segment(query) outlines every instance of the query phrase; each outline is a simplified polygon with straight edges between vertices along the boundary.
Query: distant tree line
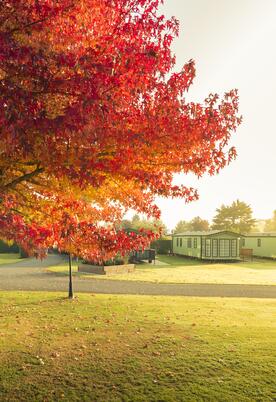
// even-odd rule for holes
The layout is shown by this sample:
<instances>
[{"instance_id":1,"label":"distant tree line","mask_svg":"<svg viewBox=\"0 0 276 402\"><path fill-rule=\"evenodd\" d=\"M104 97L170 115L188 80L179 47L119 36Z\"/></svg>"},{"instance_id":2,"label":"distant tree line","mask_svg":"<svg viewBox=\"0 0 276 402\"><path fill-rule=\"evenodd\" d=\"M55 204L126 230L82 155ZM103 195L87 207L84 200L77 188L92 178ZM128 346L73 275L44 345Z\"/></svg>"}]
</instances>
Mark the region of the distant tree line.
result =
<instances>
[{"instance_id":1,"label":"distant tree line","mask_svg":"<svg viewBox=\"0 0 276 402\"><path fill-rule=\"evenodd\" d=\"M179 221L173 231L175 233L215 230L227 230L239 233L262 232L276 232L276 209L274 211L271 219L263 220L257 220L252 217L252 211L251 206L240 200L236 200L231 205L222 205L217 209L211 225L207 220L197 216L190 221L182 220ZM161 238L151 243L151 247L157 249L159 253L167 253L171 248L169 232L165 224L161 220L141 218L137 213L130 219L125 219L118 225L118 229L123 229L127 231L139 232L142 229L149 230L155 233L161 233ZM20 250L16 244L11 245L0 241L0 253L7 252L21 252L22 257L28 256L22 254L22 250Z\"/></svg>"},{"instance_id":2,"label":"distant tree line","mask_svg":"<svg viewBox=\"0 0 276 402\"><path fill-rule=\"evenodd\" d=\"M235 200L231 205L221 205L221 207L216 209L216 215L214 216L212 224L211 224L206 220L197 217L189 221L179 221L174 230L174 233L179 233L187 231L206 231L211 229L214 230L226 230L233 231L239 233L247 233L252 231L256 226L257 221L252 217L252 210L250 206L244 202L239 200ZM276 214L275 216L275 224L276 222Z\"/></svg>"},{"instance_id":3,"label":"distant tree line","mask_svg":"<svg viewBox=\"0 0 276 402\"><path fill-rule=\"evenodd\" d=\"M183 220L179 221L175 228L174 233L179 233L189 231L208 231L210 226L208 220L206 220L202 219L198 216L189 221L187 221Z\"/></svg>"},{"instance_id":4,"label":"distant tree line","mask_svg":"<svg viewBox=\"0 0 276 402\"><path fill-rule=\"evenodd\" d=\"M258 220L254 219L252 209L250 205L238 199L228 206L223 204L218 208L216 209L216 213L211 223L199 216L194 217L192 220L180 220L175 227L173 231L174 234L185 232L216 230L227 230L239 233L262 232L276 232L276 210L274 211L271 219L265 220ZM126 219L121 222L120 228L130 231L138 231L143 228L157 233L161 230L163 239L165 239L169 232L165 224L160 220L149 220L140 217L136 214L130 219Z\"/></svg>"},{"instance_id":5,"label":"distant tree line","mask_svg":"<svg viewBox=\"0 0 276 402\"><path fill-rule=\"evenodd\" d=\"M159 233L161 231L164 236L168 231L167 227L165 225L162 221L163 220L141 218L138 214L136 214L131 218L133 219L123 219L118 228L121 229L128 231L138 232L140 229L150 230L155 233Z\"/></svg>"}]
</instances>

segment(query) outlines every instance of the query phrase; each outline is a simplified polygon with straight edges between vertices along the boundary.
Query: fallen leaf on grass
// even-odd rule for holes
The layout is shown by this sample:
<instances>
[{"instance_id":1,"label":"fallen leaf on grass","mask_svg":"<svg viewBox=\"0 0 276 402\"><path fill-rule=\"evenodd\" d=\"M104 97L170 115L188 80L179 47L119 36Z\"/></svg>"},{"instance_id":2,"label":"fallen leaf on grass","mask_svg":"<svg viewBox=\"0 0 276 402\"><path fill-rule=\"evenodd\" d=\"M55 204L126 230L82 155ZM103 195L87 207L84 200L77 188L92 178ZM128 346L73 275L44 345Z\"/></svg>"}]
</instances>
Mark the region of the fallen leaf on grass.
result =
<instances>
[{"instance_id":1,"label":"fallen leaf on grass","mask_svg":"<svg viewBox=\"0 0 276 402\"><path fill-rule=\"evenodd\" d=\"M41 358L37 356L36 356L40 365L45 365L45 363L42 358Z\"/></svg>"}]
</instances>

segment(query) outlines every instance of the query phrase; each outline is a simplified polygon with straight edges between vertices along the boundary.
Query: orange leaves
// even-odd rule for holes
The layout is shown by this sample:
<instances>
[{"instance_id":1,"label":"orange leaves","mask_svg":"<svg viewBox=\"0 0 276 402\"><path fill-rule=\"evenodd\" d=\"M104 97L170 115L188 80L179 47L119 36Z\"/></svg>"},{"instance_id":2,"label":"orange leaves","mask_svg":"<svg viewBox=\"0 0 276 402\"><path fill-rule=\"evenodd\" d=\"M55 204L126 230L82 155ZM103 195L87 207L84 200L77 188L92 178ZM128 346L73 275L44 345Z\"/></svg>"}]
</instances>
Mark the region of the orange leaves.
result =
<instances>
[{"instance_id":1,"label":"orange leaves","mask_svg":"<svg viewBox=\"0 0 276 402\"><path fill-rule=\"evenodd\" d=\"M156 196L181 197L188 201L198 198L195 189L173 186L173 174L193 172L198 175L217 172L235 157L235 149L226 150L231 134L240 123L237 92L231 91L220 101L218 95L210 95L204 103L187 103L184 95L189 89L195 76L194 61L189 61L180 72L171 73L176 61L171 49L172 40L178 34L178 21L174 18L167 21L158 11L160 0L94 0L28 1L3 0L0 4L0 120L2 128L0 146L0 237L13 238L30 250L55 244L60 248L100 259L105 253L109 256L145 245L152 234L145 233L136 238L116 231L116 224L130 208L158 219L160 212L154 202ZM74 229L70 235L66 236L65 212L70 218Z\"/></svg>"}]
</instances>

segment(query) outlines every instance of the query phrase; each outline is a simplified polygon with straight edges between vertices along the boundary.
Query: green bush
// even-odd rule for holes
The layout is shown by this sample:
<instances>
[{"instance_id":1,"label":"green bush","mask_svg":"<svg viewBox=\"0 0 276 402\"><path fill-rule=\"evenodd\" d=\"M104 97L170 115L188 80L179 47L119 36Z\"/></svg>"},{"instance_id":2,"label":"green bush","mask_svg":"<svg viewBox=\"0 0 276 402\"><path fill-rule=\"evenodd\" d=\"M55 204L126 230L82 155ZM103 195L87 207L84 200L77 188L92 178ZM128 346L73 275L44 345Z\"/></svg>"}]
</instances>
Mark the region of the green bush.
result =
<instances>
[{"instance_id":1,"label":"green bush","mask_svg":"<svg viewBox=\"0 0 276 402\"><path fill-rule=\"evenodd\" d=\"M5 242L0 240L0 253L18 253L19 251L19 249L17 245L16 244L10 245L6 244Z\"/></svg>"},{"instance_id":2,"label":"green bush","mask_svg":"<svg viewBox=\"0 0 276 402\"><path fill-rule=\"evenodd\" d=\"M84 264L86 264L100 266L104 265L105 266L119 265L123 265L128 264L128 256L122 257L123 256L118 256L113 259L107 260L105 261L101 264L97 262L89 261L85 260L81 262Z\"/></svg>"}]
</instances>

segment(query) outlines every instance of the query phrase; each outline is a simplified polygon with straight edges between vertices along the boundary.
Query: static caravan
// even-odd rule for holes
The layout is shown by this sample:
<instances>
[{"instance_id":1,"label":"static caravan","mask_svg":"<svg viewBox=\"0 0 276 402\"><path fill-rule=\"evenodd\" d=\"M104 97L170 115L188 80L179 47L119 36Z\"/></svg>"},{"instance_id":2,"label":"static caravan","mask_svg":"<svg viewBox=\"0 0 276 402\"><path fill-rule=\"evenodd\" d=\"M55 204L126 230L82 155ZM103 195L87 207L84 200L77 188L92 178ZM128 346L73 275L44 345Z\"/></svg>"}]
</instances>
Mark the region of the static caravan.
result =
<instances>
[{"instance_id":1,"label":"static caravan","mask_svg":"<svg viewBox=\"0 0 276 402\"><path fill-rule=\"evenodd\" d=\"M241 240L241 248L252 249L253 251L253 255L259 257L276 258L276 232L272 233L254 233L246 234Z\"/></svg>"},{"instance_id":2,"label":"static caravan","mask_svg":"<svg viewBox=\"0 0 276 402\"><path fill-rule=\"evenodd\" d=\"M240 260L240 238L244 236L237 233L226 231L221 231L213 230L215 231L201 232L186 232L173 235L173 253L180 255L192 257L207 260Z\"/></svg>"}]
</instances>

